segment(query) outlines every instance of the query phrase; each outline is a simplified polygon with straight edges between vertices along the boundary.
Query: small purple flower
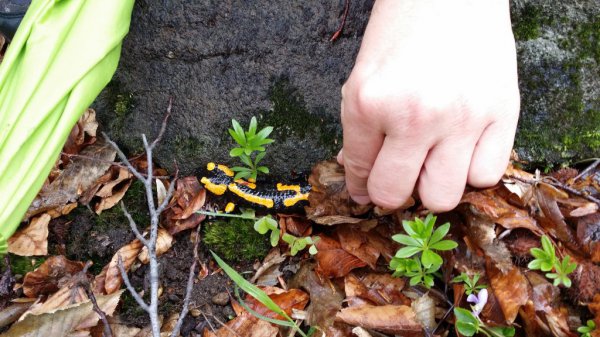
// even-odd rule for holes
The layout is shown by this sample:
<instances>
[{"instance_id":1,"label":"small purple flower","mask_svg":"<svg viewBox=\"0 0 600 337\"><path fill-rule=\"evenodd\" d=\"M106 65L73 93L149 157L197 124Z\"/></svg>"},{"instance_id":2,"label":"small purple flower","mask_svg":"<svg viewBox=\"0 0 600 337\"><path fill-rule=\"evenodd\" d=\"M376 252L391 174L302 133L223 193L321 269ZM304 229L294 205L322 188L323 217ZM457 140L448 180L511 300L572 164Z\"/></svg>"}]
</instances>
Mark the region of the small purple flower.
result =
<instances>
[{"instance_id":1,"label":"small purple flower","mask_svg":"<svg viewBox=\"0 0 600 337\"><path fill-rule=\"evenodd\" d=\"M480 316L479 315L483 309L487 302L488 298L488 290L485 288L479 291L477 295L473 294L469 295L467 298L467 302L471 303L475 304L471 306L473 314L476 316Z\"/></svg>"}]
</instances>

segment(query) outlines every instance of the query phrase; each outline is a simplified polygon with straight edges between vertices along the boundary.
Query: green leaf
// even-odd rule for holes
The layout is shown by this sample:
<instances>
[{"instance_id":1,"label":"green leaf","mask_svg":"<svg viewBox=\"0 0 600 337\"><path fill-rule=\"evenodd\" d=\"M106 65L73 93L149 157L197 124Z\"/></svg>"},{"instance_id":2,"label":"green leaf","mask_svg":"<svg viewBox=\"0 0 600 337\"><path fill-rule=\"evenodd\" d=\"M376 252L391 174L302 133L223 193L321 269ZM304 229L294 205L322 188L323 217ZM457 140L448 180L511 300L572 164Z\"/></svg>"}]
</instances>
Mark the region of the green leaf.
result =
<instances>
[{"instance_id":1,"label":"green leaf","mask_svg":"<svg viewBox=\"0 0 600 337\"><path fill-rule=\"evenodd\" d=\"M515 335L515 331L514 327L488 327L487 330L492 332L497 336L511 337Z\"/></svg>"},{"instance_id":2,"label":"green leaf","mask_svg":"<svg viewBox=\"0 0 600 337\"><path fill-rule=\"evenodd\" d=\"M249 148L245 148L244 150L244 154L248 156L250 156L252 154L253 150L254 149ZM248 165L251 166L251 165L252 164Z\"/></svg>"},{"instance_id":3,"label":"green leaf","mask_svg":"<svg viewBox=\"0 0 600 337\"><path fill-rule=\"evenodd\" d=\"M430 241L429 239L430 244L434 244L441 240L445 237L448 232L450 228L450 223L445 223L447 224L442 225L435 230L431 236Z\"/></svg>"},{"instance_id":4,"label":"green leaf","mask_svg":"<svg viewBox=\"0 0 600 337\"><path fill-rule=\"evenodd\" d=\"M249 172L253 171L251 169L246 167L234 166L235 167L231 167L231 170L235 172Z\"/></svg>"},{"instance_id":5,"label":"green leaf","mask_svg":"<svg viewBox=\"0 0 600 337\"><path fill-rule=\"evenodd\" d=\"M541 239L541 243L544 251L550 256L555 256L555 251L554 247L551 242L548 236L544 235L543 235Z\"/></svg>"},{"instance_id":6,"label":"green leaf","mask_svg":"<svg viewBox=\"0 0 600 337\"><path fill-rule=\"evenodd\" d=\"M269 228L265 217L264 217L262 218L261 218L254 223L254 228L258 233L262 235L266 234L269 230L271 228Z\"/></svg>"},{"instance_id":7,"label":"green leaf","mask_svg":"<svg viewBox=\"0 0 600 337\"><path fill-rule=\"evenodd\" d=\"M269 169L265 166L260 166L256 168L258 169L257 170L265 174L269 174Z\"/></svg>"},{"instance_id":8,"label":"green leaf","mask_svg":"<svg viewBox=\"0 0 600 337\"><path fill-rule=\"evenodd\" d=\"M239 172L234 176L234 180L247 178L251 177L251 172L241 171L243 172Z\"/></svg>"},{"instance_id":9,"label":"green leaf","mask_svg":"<svg viewBox=\"0 0 600 337\"><path fill-rule=\"evenodd\" d=\"M402 223L403 228L407 234L408 234L412 237L417 237L419 236L417 232L415 231L413 227L415 223L412 221L403 220Z\"/></svg>"},{"instance_id":10,"label":"green leaf","mask_svg":"<svg viewBox=\"0 0 600 337\"><path fill-rule=\"evenodd\" d=\"M428 267L436 265L440 265L443 264L443 260L441 256L434 252L430 250L425 250L424 252L423 250L421 257L421 261L424 266Z\"/></svg>"},{"instance_id":11,"label":"green leaf","mask_svg":"<svg viewBox=\"0 0 600 337\"><path fill-rule=\"evenodd\" d=\"M238 134L232 129L228 129L228 131L229 133L236 143L242 146L244 146L246 143L245 136L242 134L241 136Z\"/></svg>"},{"instance_id":12,"label":"green leaf","mask_svg":"<svg viewBox=\"0 0 600 337\"><path fill-rule=\"evenodd\" d=\"M256 136L257 139L262 140L267 140L267 138L272 132L274 127L268 126L260 130Z\"/></svg>"},{"instance_id":13,"label":"green leaf","mask_svg":"<svg viewBox=\"0 0 600 337\"><path fill-rule=\"evenodd\" d=\"M407 258L412 256L421 251L422 250L418 247L414 247L411 246L407 247L402 248L396 252L395 257L400 258Z\"/></svg>"},{"instance_id":14,"label":"green leaf","mask_svg":"<svg viewBox=\"0 0 600 337\"><path fill-rule=\"evenodd\" d=\"M431 249L433 249L442 251L451 250L457 247L458 245L455 241L449 240L442 240L444 241L440 241L430 246Z\"/></svg>"},{"instance_id":15,"label":"green leaf","mask_svg":"<svg viewBox=\"0 0 600 337\"><path fill-rule=\"evenodd\" d=\"M232 119L232 123L234 130L235 134L243 141L237 143L243 146L246 144L246 139L244 131L240 124L234 119Z\"/></svg>"},{"instance_id":16,"label":"green leaf","mask_svg":"<svg viewBox=\"0 0 600 337\"><path fill-rule=\"evenodd\" d=\"M253 165L251 158L244 152L244 153L239 156L240 160L246 165L249 167L252 167Z\"/></svg>"},{"instance_id":17,"label":"green leaf","mask_svg":"<svg viewBox=\"0 0 600 337\"><path fill-rule=\"evenodd\" d=\"M286 233L282 235L281 239L288 244L291 245L295 242L297 238L296 237L291 235L287 233Z\"/></svg>"},{"instance_id":18,"label":"green leaf","mask_svg":"<svg viewBox=\"0 0 600 337\"><path fill-rule=\"evenodd\" d=\"M213 257L217 263L230 278L245 292L267 307L270 310L286 318L286 320L291 321L291 318L263 291L259 288L252 284L246 280L219 257L215 253L211 251Z\"/></svg>"},{"instance_id":19,"label":"green leaf","mask_svg":"<svg viewBox=\"0 0 600 337\"><path fill-rule=\"evenodd\" d=\"M258 126L256 117L254 115L251 119L250 123L249 128L248 130L251 135L252 136L254 136L256 134L257 126Z\"/></svg>"},{"instance_id":20,"label":"green leaf","mask_svg":"<svg viewBox=\"0 0 600 337\"><path fill-rule=\"evenodd\" d=\"M266 154L266 152L261 152L257 154L254 161L255 166L258 165L259 162L263 159Z\"/></svg>"},{"instance_id":21,"label":"green leaf","mask_svg":"<svg viewBox=\"0 0 600 337\"><path fill-rule=\"evenodd\" d=\"M528 263L527 268L531 270L540 270L541 266L541 260L537 259L535 259Z\"/></svg>"},{"instance_id":22,"label":"green leaf","mask_svg":"<svg viewBox=\"0 0 600 337\"><path fill-rule=\"evenodd\" d=\"M421 275L417 275L410 278L409 282L411 286L415 286L421 283Z\"/></svg>"},{"instance_id":23,"label":"green leaf","mask_svg":"<svg viewBox=\"0 0 600 337\"><path fill-rule=\"evenodd\" d=\"M231 149L231 150L229 154L232 157L236 157L240 156L244 153L244 149L238 147Z\"/></svg>"},{"instance_id":24,"label":"green leaf","mask_svg":"<svg viewBox=\"0 0 600 337\"><path fill-rule=\"evenodd\" d=\"M471 323L460 322L456 322L456 327L457 329L462 335L470 337L476 335L474 334L478 332L477 326Z\"/></svg>"},{"instance_id":25,"label":"green leaf","mask_svg":"<svg viewBox=\"0 0 600 337\"><path fill-rule=\"evenodd\" d=\"M393 236L392 237L393 240L402 244L408 246L422 247L423 245L422 241L416 239L410 236L402 234L397 234Z\"/></svg>"},{"instance_id":26,"label":"green leaf","mask_svg":"<svg viewBox=\"0 0 600 337\"><path fill-rule=\"evenodd\" d=\"M454 307L454 314L457 321L461 321L461 322L477 324L479 323L477 319L473 314L472 312L463 308L456 307L455 309Z\"/></svg>"},{"instance_id":27,"label":"green leaf","mask_svg":"<svg viewBox=\"0 0 600 337\"><path fill-rule=\"evenodd\" d=\"M309 248L309 254L312 255L316 255L318 252L316 245L311 245Z\"/></svg>"},{"instance_id":28,"label":"green leaf","mask_svg":"<svg viewBox=\"0 0 600 337\"><path fill-rule=\"evenodd\" d=\"M271 231L270 242L273 248L274 247L278 245L280 234L280 230L279 229L275 229Z\"/></svg>"}]
</instances>

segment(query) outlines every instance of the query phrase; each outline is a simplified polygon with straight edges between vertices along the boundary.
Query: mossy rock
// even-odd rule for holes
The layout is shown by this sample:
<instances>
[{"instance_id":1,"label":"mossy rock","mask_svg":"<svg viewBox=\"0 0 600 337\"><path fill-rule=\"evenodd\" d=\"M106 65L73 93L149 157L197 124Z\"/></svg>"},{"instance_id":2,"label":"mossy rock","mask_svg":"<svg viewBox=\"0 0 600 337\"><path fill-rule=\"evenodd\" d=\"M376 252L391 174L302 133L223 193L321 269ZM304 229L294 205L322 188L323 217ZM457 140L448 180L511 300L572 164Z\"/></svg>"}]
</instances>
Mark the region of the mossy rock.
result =
<instances>
[{"instance_id":1,"label":"mossy rock","mask_svg":"<svg viewBox=\"0 0 600 337\"><path fill-rule=\"evenodd\" d=\"M206 223L203 238L204 244L222 258L228 261L236 262L251 261L264 258L269 251L270 247L267 237L256 232L253 227L254 221L250 220L235 218L227 221L221 220L210 223Z\"/></svg>"},{"instance_id":2,"label":"mossy rock","mask_svg":"<svg viewBox=\"0 0 600 337\"><path fill-rule=\"evenodd\" d=\"M555 164L571 164L575 161L588 158L597 157L600 152L600 4L592 1L583 1L577 4L536 0L513 1L511 5L513 28L517 42L519 69L519 82L521 94L521 116L515 143L515 147L522 158L530 162L535 166L549 166Z\"/></svg>"}]
</instances>

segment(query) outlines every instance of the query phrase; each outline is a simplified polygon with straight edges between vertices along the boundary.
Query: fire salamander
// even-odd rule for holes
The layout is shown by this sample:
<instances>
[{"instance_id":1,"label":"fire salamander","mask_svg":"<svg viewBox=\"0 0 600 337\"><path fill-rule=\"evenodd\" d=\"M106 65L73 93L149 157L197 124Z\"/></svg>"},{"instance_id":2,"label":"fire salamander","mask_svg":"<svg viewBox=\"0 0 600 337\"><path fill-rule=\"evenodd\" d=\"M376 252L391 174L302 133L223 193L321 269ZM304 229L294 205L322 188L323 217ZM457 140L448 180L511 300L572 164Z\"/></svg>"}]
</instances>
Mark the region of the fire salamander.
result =
<instances>
[{"instance_id":1,"label":"fire salamander","mask_svg":"<svg viewBox=\"0 0 600 337\"><path fill-rule=\"evenodd\" d=\"M282 210L288 209L303 201L307 201L311 186L309 185L287 185L278 183L275 188L267 189L258 189L255 183L240 179L234 180L235 173L227 166L220 164L211 163L207 163L207 170L213 174L209 177L202 177L201 182L205 187L209 191L216 195L223 195L228 191L249 203L269 209ZM234 207L231 203L226 206L226 211L232 211Z\"/></svg>"}]
</instances>

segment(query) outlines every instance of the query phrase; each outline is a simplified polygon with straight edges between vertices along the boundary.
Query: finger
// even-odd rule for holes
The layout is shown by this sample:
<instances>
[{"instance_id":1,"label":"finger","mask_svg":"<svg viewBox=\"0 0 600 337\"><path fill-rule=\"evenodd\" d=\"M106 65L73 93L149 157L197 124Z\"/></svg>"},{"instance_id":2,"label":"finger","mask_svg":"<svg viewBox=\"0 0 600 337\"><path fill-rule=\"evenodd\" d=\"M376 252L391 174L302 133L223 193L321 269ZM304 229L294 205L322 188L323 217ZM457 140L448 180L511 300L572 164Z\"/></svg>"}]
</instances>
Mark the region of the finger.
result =
<instances>
[{"instance_id":1,"label":"finger","mask_svg":"<svg viewBox=\"0 0 600 337\"><path fill-rule=\"evenodd\" d=\"M471 158L476 142L476 136L467 137L463 136L452 136L444 139L434 146L428 154L419 177L418 189L421 200L425 207L434 212L439 212L451 210L457 205L461 198L466 184Z\"/></svg>"},{"instance_id":2,"label":"finger","mask_svg":"<svg viewBox=\"0 0 600 337\"><path fill-rule=\"evenodd\" d=\"M414 141L420 139L417 137L412 137L408 135L387 135L369 176L368 185L369 195L371 199L376 205L390 209L396 209L405 203L412 193L424 160L426 156L429 146L426 142Z\"/></svg>"},{"instance_id":3,"label":"finger","mask_svg":"<svg viewBox=\"0 0 600 337\"><path fill-rule=\"evenodd\" d=\"M370 202L367 186L367 181L378 152L382 145L384 136L382 132L377 128L352 116L342 113L343 133L343 148L339 156L345 168L346 179L346 183L348 191L353 200L360 204L366 204ZM341 109L344 110L344 105Z\"/></svg>"},{"instance_id":4,"label":"finger","mask_svg":"<svg viewBox=\"0 0 600 337\"><path fill-rule=\"evenodd\" d=\"M476 145L471 161L468 176L468 182L471 186L478 187L488 187L496 184L502 176L506 169L513 144L515 132L516 120L510 118L506 118L491 124L485 129Z\"/></svg>"}]
</instances>

